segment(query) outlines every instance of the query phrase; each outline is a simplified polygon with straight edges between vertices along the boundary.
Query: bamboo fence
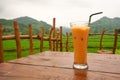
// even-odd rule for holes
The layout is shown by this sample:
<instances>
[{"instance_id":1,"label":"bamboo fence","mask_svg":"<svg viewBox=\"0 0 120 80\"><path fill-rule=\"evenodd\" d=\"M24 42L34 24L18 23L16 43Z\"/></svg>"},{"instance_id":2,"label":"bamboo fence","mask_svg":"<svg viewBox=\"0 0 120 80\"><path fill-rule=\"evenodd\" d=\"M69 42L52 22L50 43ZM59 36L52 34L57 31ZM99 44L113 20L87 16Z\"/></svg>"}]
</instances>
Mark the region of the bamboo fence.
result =
<instances>
[{"instance_id":1,"label":"bamboo fence","mask_svg":"<svg viewBox=\"0 0 120 80\"><path fill-rule=\"evenodd\" d=\"M22 56L21 40L22 39L29 39L30 48L29 49L29 55L32 55L34 50L33 43L33 39L39 39L40 41L40 52L43 52L43 41L48 41L49 43L49 50L52 51L58 51L58 49L59 48L60 48L59 50L62 51L63 51L62 40L62 27L61 25L59 30L56 30L55 25L56 21L55 20L57 19L53 18L53 26L51 26L49 33L49 37L44 37L44 26L40 28L40 34L38 35L33 35L32 28L32 24L29 24L29 35L22 35L20 34L19 25L17 21L15 21L13 22L14 28L14 35L3 36L3 27L1 23L0 26L0 63L4 62L4 58L3 54L4 56L3 42L1 41L6 40L13 40L13 38L16 42L17 58L21 58Z\"/></svg>"},{"instance_id":2,"label":"bamboo fence","mask_svg":"<svg viewBox=\"0 0 120 80\"><path fill-rule=\"evenodd\" d=\"M63 46L64 48L65 46L66 52L68 52L70 48L69 43L71 43L68 38L69 38L69 34L70 33L66 32L66 41L65 43L63 42L62 33L62 27L61 25L59 30L56 30L56 26L55 28L56 23L56 19L54 17L53 19L53 24L50 28L49 35L48 37L44 37L44 27L43 25L40 29L40 34L38 35L33 35L32 24L27 25L29 26L29 35L22 35L20 34L19 25L17 21L12 22L14 23L14 35L3 36L3 27L1 23L0 26L0 63L4 62L4 53L3 44L3 40L13 40L13 38L16 42L17 58L21 58L22 56L21 40L22 39L29 39L29 45L30 43L29 51L29 55L32 55L34 50L33 43L33 39L37 39L40 40L40 52L43 52L43 41L48 41L49 43L49 51L63 51ZM120 36L118 33L118 29L115 29L115 33L113 34L105 34L105 30L102 31L102 33L93 34L91 33L88 35L101 35L100 40L99 50L102 50L103 46L102 47L103 37L105 35L113 35L114 37L114 44L112 48L113 48L112 53L113 54L115 54L115 52L117 44L118 36ZM66 45L64 46L62 45L64 44Z\"/></svg>"}]
</instances>

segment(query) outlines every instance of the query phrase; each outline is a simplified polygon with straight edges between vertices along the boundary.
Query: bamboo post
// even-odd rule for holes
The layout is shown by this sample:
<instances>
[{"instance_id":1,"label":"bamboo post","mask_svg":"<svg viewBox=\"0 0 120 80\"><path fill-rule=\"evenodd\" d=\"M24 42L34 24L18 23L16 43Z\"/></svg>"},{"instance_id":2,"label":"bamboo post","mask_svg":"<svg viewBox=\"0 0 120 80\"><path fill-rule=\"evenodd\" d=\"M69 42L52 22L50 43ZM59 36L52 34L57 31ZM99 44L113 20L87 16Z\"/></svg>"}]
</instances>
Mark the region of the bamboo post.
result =
<instances>
[{"instance_id":1,"label":"bamboo post","mask_svg":"<svg viewBox=\"0 0 120 80\"><path fill-rule=\"evenodd\" d=\"M56 18L53 18L53 38L55 38L55 28ZM55 51L55 41L53 41L53 51Z\"/></svg>"},{"instance_id":2,"label":"bamboo post","mask_svg":"<svg viewBox=\"0 0 120 80\"><path fill-rule=\"evenodd\" d=\"M105 29L103 29L102 32L100 40L100 45L99 50L103 49L102 48L102 42L105 31Z\"/></svg>"},{"instance_id":3,"label":"bamboo post","mask_svg":"<svg viewBox=\"0 0 120 80\"><path fill-rule=\"evenodd\" d=\"M29 32L30 44L30 50L29 54L32 55L33 53L34 48L33 47L33 43L32 34L33 34L32 30L32 26L33 25L29 24Z\"/></svg>"},{"instance_id":4,"label":"bamboo post","mask_svg":"<svg viewBox=\"0 0 120 80\"><path fill-rule=\"evenodd\" d=\"M60 26L60 50L62 53L62 26Z\"/></svg>"},{"instance_id":5,"label":"bamboo post","mask_svg":"<svg viewBox=\"0 0 120 80\"><path fill-rule=\"evenodd\" d=\"M21 48L20 35L20 33L18 23L17 21L14 21L14 29L16 41L17 53L17 58L21 58L22 57Z\"/></svg>"},{"instance_id":6,"label":"bamboo post","mask_svg":"<svg viewBox=\"0 0 120 80\"><path fill-rule=\"evenodd\" d=\"M114 40L114 45L113 50L113 54L115 54L116 49L117 45L118 33L118 29L115 29L115 32L114 37L115 35Z\"/></svg>"},{"instance_id":7,"label":"bamboo post","mask_svg":"<svg viewBox=\"0 0 120 80\"><path fill-rule=\"evenodd\" d=\"M2 38L3 28L1 22L0 24L0 63L4 62L4 56L3 47Z\"/></svg>"},{"instance_id":8,"label":"bamboo post","mask_svg":"<svg viewBox=\"0 0 120 80\"><path fill-rule=\"evenodd\" d=\"M68 32L66 32L66 52L68 52Z\"/></svg>"},{"instance_id":9,"label":"bamboo post","mask_svg":"<svg viewBox=\"0 0 120 80\"><path fill-rule=\"evenodd\" d=\"M49 50L52 51L52 47L51 42L52 44L51 37L53 29L53 27L51 27L49 33Z\"/></svg>"},{"instance_id":10,"label":"bamboo post","mask_svg":"<svg viewBox=\"0 0 120 80\"><path fill-rule=\"evenodd\" d=\"M58 42L59 44L58 40L59 36L59 32L57 30L56 37L56 51L58 51Z\"/></svg>"},{"instance_id":11,"label":"bamboo post","mask_svg":"<svg viewBox=\"0 0 120 80\"><path fill-rule=\"evenodd\" d=\"M43 52L43 40L44 32L44 28L42 26L40 29L40 52Z\"/></svg>"}]
</instances>

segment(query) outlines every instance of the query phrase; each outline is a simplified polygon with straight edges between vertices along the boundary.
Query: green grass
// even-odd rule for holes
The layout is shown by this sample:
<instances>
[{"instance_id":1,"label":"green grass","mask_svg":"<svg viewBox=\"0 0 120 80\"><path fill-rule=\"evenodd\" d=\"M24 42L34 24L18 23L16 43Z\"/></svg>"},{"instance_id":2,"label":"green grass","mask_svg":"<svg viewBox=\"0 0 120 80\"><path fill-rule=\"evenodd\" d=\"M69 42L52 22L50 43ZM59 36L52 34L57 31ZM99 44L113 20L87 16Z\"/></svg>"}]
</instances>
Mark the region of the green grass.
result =
<instances>
[{"instance_id":1,"label":"green grass","mask_svg":"<svg viewBox=\"0 0 120 80\"><path fill-rule=\"evenodd\" d=\"M15 59L17 58L17 54L16 51L13 50L16 50L16 44L15 40L4 40L3 43L4 50L12 50L14 51L10 51L4 52L4 55L5 61L9 61L10 60ZM89 48L89 47L94 46L95 46L99 47L100 43L99 42L100 37L99 35L95 36L97 35L93 36L89 36L88 42L88 52L92 53L96 53L99 49L100 48ZM21 45L22 49L26 49L27 50L22 50L22 57L25 57L29 55L29 39L22 39L21 41ZM103 42L102 45L108 47L113 47L114 37L112 36L104 36ZM33 46L34 44L34 51L33 53L35 54L40 52L40 40L38 40L34 39L33 43L34 42ZM69 37L69 42L72 42L68 44L69 46L69 51L72 52L73 52L73 50L72 37ZM50 49L48 48L49 44L48 41L44 41L43 51L47 51ZM120 54L120 38L118 38L116 53L116 54ZM63 44L64 42L63 46L63 50L66 51L65 47L66 39L67 38L63 37ZM102 48L105 50L112 50L112 48Z\"/></svg>"},{"instance_id":2,"label":"green grass","mask_svg":"<svg viewBox=\"0 0 120 80\"><path fill-rule=\"evenodd\" d=\"M98 48L100 45L100 39L101 35L91 35L93 36L89 36L88 43L88 52L91 53L98 53L96 52L100 49ZM114 42L114 36L106 35L104 35L102 44L103 48L101 49L105 50L109 50L112 51L112 46L113 48ZM118 38L117 45L116 54L120 54L120 35ZM72 42L72 38L73 37L69 37L69 41ZM72 47L70 50L71 51L73 51ZM73 43L69 44L71 46L73 45L71 44ZM96 48L92 48L95 47L96 46ZM109 47L109 48L105 48L108 47ZM110 47L111 47L111 48L110 48Z\"/></svg>"},{"instance_id":3,"label":"green grass","mask_svg":"<svg viewBox=\"0 0 120 80\"><path fill-rule=\"evenodd\" d=\"M120 54L120 48L118 49L116 49L116 54Z\"/></svg>"}]
</instances>

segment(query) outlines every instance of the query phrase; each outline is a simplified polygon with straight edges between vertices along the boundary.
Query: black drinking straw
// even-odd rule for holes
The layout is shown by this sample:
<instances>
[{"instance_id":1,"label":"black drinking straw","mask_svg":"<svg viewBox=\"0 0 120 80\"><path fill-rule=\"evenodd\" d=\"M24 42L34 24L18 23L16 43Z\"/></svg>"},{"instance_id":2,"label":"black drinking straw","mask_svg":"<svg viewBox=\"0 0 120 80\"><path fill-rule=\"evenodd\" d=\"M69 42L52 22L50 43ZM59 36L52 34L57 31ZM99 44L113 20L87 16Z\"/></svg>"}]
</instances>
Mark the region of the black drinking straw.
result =
<instances>
[{"instance_id":1,"label":"black drinking straw","mask_svg":"<svg viewBox=\"0 0 120 80\"><path fill-rule=\"evenodd\" d=\"M93 15L102 14L104 12L100 12L92 14L89 16L89 21L88 26L90 26L91 18Z\"/></svg>"}]
</instances>

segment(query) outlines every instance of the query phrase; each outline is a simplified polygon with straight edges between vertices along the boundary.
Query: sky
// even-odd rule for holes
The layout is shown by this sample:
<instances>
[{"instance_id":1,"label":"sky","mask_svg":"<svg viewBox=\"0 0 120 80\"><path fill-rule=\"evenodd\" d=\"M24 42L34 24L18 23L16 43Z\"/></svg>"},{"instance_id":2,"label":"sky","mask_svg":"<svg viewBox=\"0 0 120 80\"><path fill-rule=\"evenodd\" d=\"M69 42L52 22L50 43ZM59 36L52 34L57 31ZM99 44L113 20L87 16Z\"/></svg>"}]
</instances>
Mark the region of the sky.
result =
<instances>
[{"instance_id":1,"label":"sky","mask_svg":"<svg viewBox=\"0 0 120 80\"><path fill-rule=\"evenodd\" d=\"M62 26L70 27L70 22L79 21L87 21L89 20L89 16L94 13L99 12L103 12L103 14L101 14L93 16L91 20L92 22L97 20L105 16L110 17L108 18L120 17L120 9L119 11L120 5L120 0L0 0L0 18L8 19L12 19L25 16L28 16L38 20L41 21L41 20L46 22L50 24L52 24L53 17L54 18L56 18L56 25L57 27Z\"/></svg>"}]
</instances>

